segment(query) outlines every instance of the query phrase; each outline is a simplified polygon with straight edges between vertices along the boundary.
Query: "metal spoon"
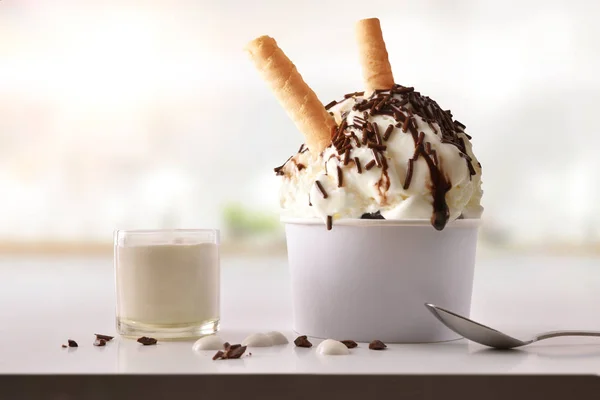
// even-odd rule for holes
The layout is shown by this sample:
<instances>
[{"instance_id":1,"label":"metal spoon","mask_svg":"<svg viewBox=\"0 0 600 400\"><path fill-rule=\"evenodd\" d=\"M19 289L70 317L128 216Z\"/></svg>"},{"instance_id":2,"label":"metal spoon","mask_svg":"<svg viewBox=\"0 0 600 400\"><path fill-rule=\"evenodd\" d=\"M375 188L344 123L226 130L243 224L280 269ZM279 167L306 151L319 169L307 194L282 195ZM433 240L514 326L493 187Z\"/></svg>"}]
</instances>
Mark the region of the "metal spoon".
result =
<instances>
[{"instance_id":1,"label":"metal spoon","mask_svg":"<svg viewBox=\"0 0 600 400\"><path fill-rule=\"evenodd\" d=\"M489 327L481 324L435 305L426 303L425 306L432 312L434 316L450 329L465 338L483 345L499 349L510 349L530 344L542 340L562 336L591 336L600 337L600 331L555 331L542 333L527 341L521 341Z\"/></svg>"}]
</instances>

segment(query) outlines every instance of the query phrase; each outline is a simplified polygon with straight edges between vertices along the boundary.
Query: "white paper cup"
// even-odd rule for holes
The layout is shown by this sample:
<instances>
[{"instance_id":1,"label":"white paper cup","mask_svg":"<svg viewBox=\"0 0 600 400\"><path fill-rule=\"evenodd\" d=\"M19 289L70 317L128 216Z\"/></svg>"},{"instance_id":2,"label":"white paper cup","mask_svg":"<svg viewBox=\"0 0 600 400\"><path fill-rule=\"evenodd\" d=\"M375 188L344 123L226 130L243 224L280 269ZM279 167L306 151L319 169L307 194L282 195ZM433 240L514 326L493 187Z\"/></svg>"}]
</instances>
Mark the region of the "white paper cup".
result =
<instances>
[{"instance_id":1,"label":"white paper cup","mask_svg":"<svg viewBox=\"0 0 600 400\"><path fill-rule=\"evenodd\" d=\"M291 279L293 306L293 329L298 333L320 338L345 339L367 342L377 339L385 342L406 343L436 342L458 339L457 335L445 327L425 308L424 303L434 303L469 317L479 220L458 220L448 224L443 231L436 231L428 221L344 220L335 222L332 230L327 231L321 220L282 218L285 224Z\"/></svg>"}]
</instances>

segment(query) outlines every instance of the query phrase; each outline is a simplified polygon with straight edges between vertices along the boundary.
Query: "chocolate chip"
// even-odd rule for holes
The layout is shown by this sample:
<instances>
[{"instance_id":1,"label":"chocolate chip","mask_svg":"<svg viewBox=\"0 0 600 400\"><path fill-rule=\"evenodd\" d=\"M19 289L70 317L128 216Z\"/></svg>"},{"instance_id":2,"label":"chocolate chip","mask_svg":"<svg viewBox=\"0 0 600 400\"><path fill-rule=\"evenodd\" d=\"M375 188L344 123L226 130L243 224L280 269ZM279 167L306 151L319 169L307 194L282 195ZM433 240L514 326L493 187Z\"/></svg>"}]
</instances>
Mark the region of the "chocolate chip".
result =
<instances>
[{"instance_id":1,"label":"chocolate chip","mask_svg":"<svg viewBox=\"0 0 600 400\"><path fill-rule=\"evenodd\" d=\"M378 340L373 340L369 345L369 349L374 350L383 350L387 348L387 347L382 341Z\"/></svg>"},{"instance_id":2,"label":"chocolate chip","mask_svg":"<svg viewBox=\"0 0 600 400\"><path fill-rule=\"evenodd\" d=\"M297 337L294 341L295 345L298 347L308 348L312 347L312 343L308 340L306 335L304 335Z\"/></svg>"},{"instance_id":3,"label":"chocolate chip","mask_svg":"<svg viewBox=\"0 0 600 400\"><path fill-rule=\"evenodd\" d=\"M137 342L140 343L145 346L150 345L154 345L158 342L157 341L155 338L145 337L145 336L137 339Z\"/></svg>"},{"instance_id":4,"label":"chocolate chip","mask_svg":"<svg viewBox=\"0 0 600 400\"><path fill-rule=\"evenodd\" d=\"M378 211L374 213L366 213L361 216L361 219L386 219L381 215L380 211Z\"/></svg>"},{"instance_id":5,"label":"chocolate chip","mask_svg":"<svg viewBox=\"0 0 600 400\"><path fill-rule=\"evenodd\" d=\"M105 339L99 338L93 343L94 346L101 347L105 346L107 342Z\"/></svg>"},{"instance_id":6,"label":"chocolate chip","mask_svg":"<svg viewBox=\"0 0 600 400\"><path fill-rule=\"evenodd\" d=\"M230 345L227 341L224 345L225 351L219 351L213 356L213 360L226 359L237 359L241 357L245 352L247 347L240 344L236 344Z\"/></svg>"},{"instance_id":7,"label":"chocolate chip","mask_svg":"<svg viewBox=\"0 0 600 400\"><path fill-rule=\"evenodd\" d=\"M110 341L115 337L106 335L99 334L95 334L96 338L98 339L102 339L108 342L109 341Z\"/></svg>"},{"instance_id":8,"label":"chocolate chip","mask_svg":"<svg viewBox=\"0 0 600 400\"><path fill-rule=\"evenodd\" d=\"M355 341L351 340L344 340L340 341L349 349L356 348L358 345Z\"/></svg>"},{"instance_id":9,"label":"chocolate chip","mask_svg":"<svg viewBox=\"0 0 600 400\"><path fill-rule=\"evenodd\" d=\"M237 359L241 357L246 350L247 346L235 345L231 345L225 352L223 358L228 359Z\"/></svg>"},{"instance_id":10,"label":"chocolate chip","mask_svg":"<svg viewBox=\"0 0 600 400\"><path fill-rule=\"evenodd\" d=\"M68 342L68 347L78 347L77 341L76 343L74 340L69 339Z\"/></svg>"}]
</instances>

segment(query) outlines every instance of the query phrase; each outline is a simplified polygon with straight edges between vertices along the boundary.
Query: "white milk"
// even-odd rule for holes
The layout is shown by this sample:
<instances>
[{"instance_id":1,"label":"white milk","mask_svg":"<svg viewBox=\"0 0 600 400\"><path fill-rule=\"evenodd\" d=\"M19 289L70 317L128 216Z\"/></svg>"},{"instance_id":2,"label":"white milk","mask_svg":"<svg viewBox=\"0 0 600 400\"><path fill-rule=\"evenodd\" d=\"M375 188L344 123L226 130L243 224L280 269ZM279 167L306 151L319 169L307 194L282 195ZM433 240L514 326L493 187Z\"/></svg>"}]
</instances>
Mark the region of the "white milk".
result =
<instances>
[{"instance_id":1,"label":"white milk","mask_svg":"<svg viewBox=\"0 0 600 400\"><path fill-rule=\"evenodd\" d=\"M219 320L219 256L217 243L179 243L170 244L143 244L117 245L116 254L117 304L117 318L120 323L150 327L154 325L157 329L198 325Z\"/></svg>"}]
</instances>

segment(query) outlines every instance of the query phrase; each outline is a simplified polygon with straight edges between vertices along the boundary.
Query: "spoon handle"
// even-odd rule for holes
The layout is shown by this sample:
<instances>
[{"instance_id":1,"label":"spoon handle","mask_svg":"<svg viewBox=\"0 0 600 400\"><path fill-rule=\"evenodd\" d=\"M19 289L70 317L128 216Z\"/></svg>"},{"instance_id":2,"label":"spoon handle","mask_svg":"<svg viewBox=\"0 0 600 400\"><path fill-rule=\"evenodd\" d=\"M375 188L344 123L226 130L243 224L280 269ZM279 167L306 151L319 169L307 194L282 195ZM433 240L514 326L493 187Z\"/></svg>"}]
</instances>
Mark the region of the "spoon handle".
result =
<instances>
[{"instance_id":1,"label":"spoon handle","mask_svg":"<svg viewBox=\"0 0 600 400\"><path fill-rule=\"evenodd\" d=\"M535 337L534 341L537 341L556 337L565 336L587 336L600 337L600 331L584 331L569 330L565 331L554 331L542 333Z\"/></svg>"}]
</instances>

